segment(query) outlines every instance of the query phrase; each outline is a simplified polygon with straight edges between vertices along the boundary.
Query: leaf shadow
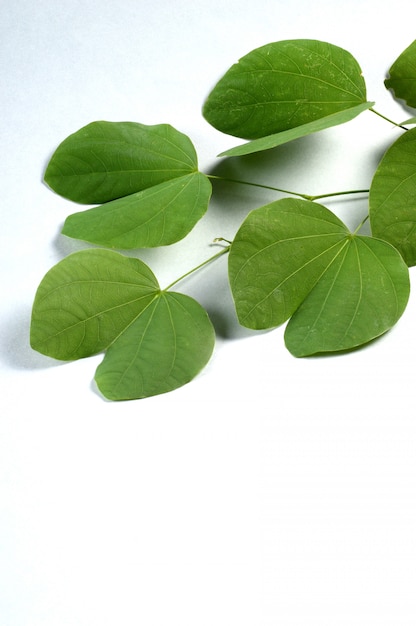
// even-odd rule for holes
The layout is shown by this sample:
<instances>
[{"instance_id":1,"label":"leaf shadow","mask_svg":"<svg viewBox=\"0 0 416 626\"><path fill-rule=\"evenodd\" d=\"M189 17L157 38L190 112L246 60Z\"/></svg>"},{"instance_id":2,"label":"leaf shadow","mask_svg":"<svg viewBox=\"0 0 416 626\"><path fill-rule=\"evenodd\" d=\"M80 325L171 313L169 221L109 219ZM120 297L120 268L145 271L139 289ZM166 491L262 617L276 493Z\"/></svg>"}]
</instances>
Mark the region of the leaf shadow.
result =
<instances>
[{"instance_id":1,"label":"leaf shadow","mask_svg":"<svg viewBox=\"0 0 416 626\"><path fill-rule=\"evenodd\" d=\"M31 309L26 307L12 314L5 324L7 330L2 333L2 338L0 342L0 352L2 361L11 368L17 370L29 370L42 369L62 365L62 362L43 355L34 350L30 344L30 327Z\"/></svg>"},{"instance_id":2,"label":"leaf shadow","mask_svg":"<svg viewBox=\"0 0 416 626\"><path fill-rule=\"evenodd\" d=\"M218 176L219 180L213 179L213 199L216 204L227 204L227 215L230 211L242 214L247 213L248 209L263 205L287 193L264 188L261 186L281 187L279 181L292 180L303 166L310 164L312 156L316 156L318 145L326 141L321 137L311 135L287 143L275 148L243 156L222 158L205 172L211 176ZM237 181L246 181L254 185L242 184ZM296 188L290 191L298 191Z\"/></svg>"}]
</instances>

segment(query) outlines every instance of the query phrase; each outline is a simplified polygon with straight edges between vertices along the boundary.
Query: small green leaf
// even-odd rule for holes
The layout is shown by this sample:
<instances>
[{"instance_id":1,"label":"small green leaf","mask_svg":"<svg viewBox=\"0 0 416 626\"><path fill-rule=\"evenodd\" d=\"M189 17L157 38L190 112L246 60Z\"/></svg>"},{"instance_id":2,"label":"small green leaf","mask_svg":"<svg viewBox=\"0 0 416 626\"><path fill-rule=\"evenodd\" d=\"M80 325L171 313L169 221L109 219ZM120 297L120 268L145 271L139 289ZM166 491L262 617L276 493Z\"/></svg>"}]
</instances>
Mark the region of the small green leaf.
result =
<instances>
[{"instance_id":1,"label":"small green leaf","mask_svg":"<svg viewBox=\"0 0 416 626\"><path fill-rule=\"evenodd\" d=\"M62 231L64 235L96 244L119 249L129 249L169 245L185 237L206 212L212 191L211 184L208 178L200 172L194 173L167 181L153 187L90 209L70 215L66 220Z\"/></svg>"},{"instance_id":2,"label":"small green leaf","mask_svg":"<svg viewBox=\"0 0 416 626\"><path fill-rule=\"evenodd\" d=\"M330 352L350 349L366 343L390 329L397 321L405 309L410 291L408 269L398 251L386 242L366 237L354 236L334 214L321 205L309 201L285 198L251 212L241 226L232 244L229 259L229 279L240 324L255 329L273 328L290 319L285 337L287 347L295 356L304 356L320 352Z\"/></svg>"},{"instance_id":3,"label":"small green leaf","mask_svg":"<svg viewBox=\"0 0 416 626\"><path fill-rule=\"evenodd\" d=\"M388 149L381 160L377 168L371 184L369 197L371 230L374 236L389 242L398 249L409 266L416 265L416 127L407 131L396 140Z\"/></svg>"},{"instance_id":4,"label":"small green leaf","mask_svg":"<svg viewBox=\"0 0 416 626\"><path fill-rule=\"evenodd\" d=\"M35 350L57 359L72 360L89 356L107 349L106 356L97 370L96 380L101 392L108 398L114 400L140 398L167 392L185 384L195 377L207 363L213 351L215 339L214 330L206 312L197 302L185 295L160 290L158 283L149 267L140 260L126 257L114 251L92 249L73 253L49 270L39 286L33 306L31 325L31 345Z\"/></svg>"},{"instance_id":5,"label":"small green leaf","mask_svg":"<svg viewBox=\"0 0 416 626\"><path fill-rule=\"evenodd\" d=\"M320 353L347 350L360 346L381 335L387 331L398 321L405 309L408 299L410 287L407 267L396 249L383 241L368 237L352 237L320 279L307 297L291 318L285 330L285 345L294 356L300 357Z\"/></svg>"},{"instance_id":6,"label":"small green leaf","mask_svg":"<svg viewBox=\"0 0 416 626\"><path fill-rule=\"evenodd\" d=\"M215 86L209 95L203 107L203 114L206 120L219 131L245 139L257 139L292 129L366 103L366 88L359 65L350 53L334 45L320 41L303 39L281 41L265 45L250 52L231 67Z\"/></svg>"},{"instance_id":7,"label":"small green leaf","mask_svg":"<svg viewBox=\"0 0 416 626\"><path fill-rule=\"evenodd\" d=\"M210 358L213 350L215 338L213 327L204 309L193 299L185 295L172 292L162 292L114 343L107 352L102 363L98 366L95 377L97 384L103 395L112 400L122 400L147 397L168 392L191 381L206 364Z\"/></svg>"},{"instance_id":8,"label":"small green leaf","mask_svg":"<svg viewBox=\"0 0 416 626\"><path fill-rule=\"evenodd\" d=\"M393 64L389 71L389 77L385 81L386 89L392 89L396 98L404 100L408 106L416 108L416 39L406 48Z\"/></svg>"},{"instance_id":9,"label":"small green leaf","mask_svg":"<svg viewBox=\"0 0 416 626\"><path fill-rule=\"evenodd\" d=\"M218 155L219 157L228 156L241 156L273 148L288 142L331 127L350 121L364 111L372 107L375 102L366 102L349 109L335 113L314 121L302 125L288 130L254 140L227 150Z\"/></svg>"},{"instance_id":10,"label":"small green leaf","mask_svg":"<svg viewBox=\"0 0 416 626\"><path fill-rule=\"evenodd\" d=\"M151 126L130 122L118 122L96 121L82 128L63 141L55 151L47 167L44 178L46 183L58 194L73 201L84 204L99 204L138 192L166 181L195 172L198 168L195 150L189 138L169 125L165 124Z\"/></svg>"}]
</instances>

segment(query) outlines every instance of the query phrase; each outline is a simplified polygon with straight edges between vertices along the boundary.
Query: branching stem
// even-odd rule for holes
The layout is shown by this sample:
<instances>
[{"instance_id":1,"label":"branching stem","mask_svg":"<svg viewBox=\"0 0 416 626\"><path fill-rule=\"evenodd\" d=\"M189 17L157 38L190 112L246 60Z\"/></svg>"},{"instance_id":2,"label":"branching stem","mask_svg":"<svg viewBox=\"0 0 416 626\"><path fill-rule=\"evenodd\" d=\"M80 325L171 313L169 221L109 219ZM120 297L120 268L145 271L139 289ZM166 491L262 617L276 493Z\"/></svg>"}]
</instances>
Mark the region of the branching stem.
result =
<instances>
[{"instance_id":1,"label":"branching stem","mask_svg":"<svg viewBox=\"0 0 416 626\"><path fill-rule=\"evenodd\" d=\"M237 179L213 175L207 175L209 178L226 182L229 182L257 187L288 194L296 196L306 200L312 201L324 198L353 194L368 193L369 189L362 189L329 193L316 195L312 195L304 194L268 185Z\"/></svg>"},{"instance_id":2,"label":"branching stem","mask_svg":"<svg viewBox=\"0 0 416 626\"><path fill-rule=\"evenodd\" d=\"M218 258L227 253L228 253L231 247L231 244L223 248L218 253L206 260L183 275L175 280L162 291L167 291L171 289L175 285L187 277ZM222 241L228 241L222 238L218 238L214 241Z\"/></svg>"}]
</instances>

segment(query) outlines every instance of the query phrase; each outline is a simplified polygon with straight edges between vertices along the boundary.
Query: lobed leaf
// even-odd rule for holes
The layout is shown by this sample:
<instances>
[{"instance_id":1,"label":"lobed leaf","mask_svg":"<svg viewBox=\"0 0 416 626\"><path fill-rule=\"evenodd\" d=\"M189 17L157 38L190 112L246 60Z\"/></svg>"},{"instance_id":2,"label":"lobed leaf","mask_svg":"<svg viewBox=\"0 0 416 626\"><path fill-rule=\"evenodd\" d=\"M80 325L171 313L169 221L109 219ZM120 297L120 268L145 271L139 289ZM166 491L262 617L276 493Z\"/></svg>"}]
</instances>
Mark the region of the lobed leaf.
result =
<instances>
[{"instance_id":1,"label":"lobed leaf","mask_svg":"<svg viewBox=\"0 0 416 626\"><path fill-rule=\"evenodd\" d=\"M70 215L66 220L61 234L95 244L120 249L129 249L169 245L185 237L206 212L211 195L212 188L209 179L199 171L158 184L153 187L90 209Z\"/></svg>"},{"instance_id":2,"label":"lobed leaf","mask_svg":"<svg viewBox=\"0 0 416 626\"><path fill-rule=\"evenodd\" d=\"M404 50L389 69L389 76L384 82L386 88L393 91L396 98L404 100L408 106L416 108L416 39Z\"/></svg>"},{"instance_id":3,"label":"lobed leaf","mask_svg":"<svg viewBox=\"0 0 416 626\"><path fill-rule=\"evenodd\" d=\"M369 201L370 207L370 222L373 235L390 243L397 248L409 266L416 265L416 127L407 131L396 140L386 151L377 168L370 187Z\"/></svg>"},{"instance_id":4,"label":"lobed leaf","mask_svg":"<svg viewBox=\"0 0 416 626\"><path fill-rule=\"evenodd\" d=\"M89 124L68 137L59 145L51 158L46 170L44 178L46 183L61 196L82 204L99 204L138 192L166 181L192 173L197 171L197 157L193 145L188 137L167 124L149 126L132 122L117 122L97 121Z\"/></svg>"},{"instance_id":5,"label":"lobed leaf","mask_svg":"<svg viewBox=\"0 0 416 626\"><path fill-rule=\"evenodd\" d=\"M409 296L409 280L407 267L397 250L386 242L352 235L341 221L325 207L310 201L286 198L255 210L250 213L239 229L231 247L229 259L229 278L238 318L242 325L255 329L273 328L290 319L285 336L286 346L296 356L304 356L315 353L350 349L368 342L391 328L403 313Z\"/></svg>"},{"instance_id":6,"label":"lobed leaf","mask_svg":"<svg viewBox=\"0 0 416 626\"><path fill-rule=\"evenodd\" d=\"M57 359L70 360L86 357L107 349L105 357L96 374L97 384L103 395L112 400L140 398L167 392L187 383L206 365L213 351L215 339L213 327L204 309L193 299L181 294L161 291L156 279L148 266L138 259L128 258L114 251L90 249L74 253L55 265L45 276L38 288L33 305L31 325L31 345L35 350Z\"/></svg>"},{"instance_id":7,"label":"lobed leaf","mask_svg":"<svg viewBox=\"0 0 416 626\"><path fill-rule=\"evenodd\" d=\"M366 89L360 66L350 53L329 43L314 40L301 39L274 42L251 51L230 68L214 87L203 106L203 115L210 124L221 132L247 139L256 139L293 129L365 103L366 99Z\"/></svg>"}]
</instances>

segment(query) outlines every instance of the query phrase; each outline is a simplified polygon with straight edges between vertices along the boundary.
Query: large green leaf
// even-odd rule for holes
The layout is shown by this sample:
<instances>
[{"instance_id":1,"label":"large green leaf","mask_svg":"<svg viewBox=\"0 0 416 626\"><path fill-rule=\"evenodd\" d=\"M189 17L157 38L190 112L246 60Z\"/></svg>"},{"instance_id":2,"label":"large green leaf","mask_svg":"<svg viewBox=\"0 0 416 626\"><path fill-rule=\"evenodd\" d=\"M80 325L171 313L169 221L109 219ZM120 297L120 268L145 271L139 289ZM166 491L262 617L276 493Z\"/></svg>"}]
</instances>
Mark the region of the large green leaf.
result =
<instances>
[{"instance_id":1,"label":"large green leaf","mask_svg":"<svg viewBox=\"0 0 416 626\"><path fill-rule=\"evenodd\" d=\"M370 222L373 235L389 242L398 249L409 266L416 265L416 128L412 128L402 135L391 145L382 158L377 168L371 184L369 197L370 209Z\"/></svg>"},{"instance_id":2,"label":"large green leaf","mask_svg":"<svg viewBox=\"0 0 416 626\"><path fill-rule=\"evenodd\" d=\"M250 52L230 68L214 87L203 106L203 116L213 126L224 133L247 139L255 139L289 130L366 103L366 89L360 66L351 54L343 49L328 43L314 40L301 39L281 41L265 45Z\"/></svg>"},{"instance_id":3,"label":"large green leaf","mask_svg":"<svg viewBox=\"0 0 416 626\"><path fill-rule=\"evenodd\" d=\"M405 101L407 105L416 108L416 39L406 48L393 64L389 71L389 76L385 81L385 88L392 89L396 97Z\"/></svg>"},{"instance_id":4,"label":"large green leaf","mask_svg":"<svg viewBox=\"0 0 416 626\"><path fill-rule=\"evenodd\" d=\"M367 342L385 332L395 324L405 309L409 293L408 269L400 255L391 245L374 239L352 235L344 224L331 212L320 204L303 200L284 198L251 212L241 226L232 244L229 259L229 279L239 321L242 325L255 329L273 328L293 317L287 328L286 341L289 350L298 357L318 352L337 351L350 349Z\"/></svg>"},{"instance_id":5,"label":"large green leaf","mask_svg":"<svg viewBox=\"0 0 416 626\"><path fill-rule=\"evenodd\" d=\"M91 209L72 214L66 219L62 232L65 235L100 245L122 249L128 249L159 246L171 244L183 238L206 212L212 190L210 180L199 171L158 184L153 187Z\"/></svg>"},{"instance_id":6,"label":"large green leaf","mask_svg":"<svg viewBox=\"0 0 416 626\"><path fill-rule=\"evenodd\" d=\"M171 179L186 175L197 171L197 157L193 145L188 137L167 124L149 126L131 122L117 122L97 121L89 124L68 137L58 146L47 167L44 178L46 183L61 196L79 203L88 204L98 204L135 193Z\"/></svg>"},{"instance_id":7,"label":"large green leaf","mask_svg":"<svg viewBox=\"0 0 416 626\"><path fill-rule=\"evenodd\" d=\"M242 156L265 150L271 149L288 142L331 127L350 121L362 112L372 107L375 102L366 102L364 103L305 124L271 135L250 141L222 152L217 156Z\"/></svg>"},{"instance_id":8,"label":"large green leaf","mask_svg":"<svg viewBox=\"0 0 416 626\"><path fill-rule=\"evenodd\" d=\"M89 249L70 255L49 270L39 286L33 305L31 325L31 345L35 350L57 359L72 360L89 356L105 350L109 350L97 371L97 385L107 398L117 400L140 398L167 392L183 385L195 377L208 361L214 348L215 336L212 324L203 308L189 296L160 290L157 280L147 265L137 259L126 257L114 251Z\"/></svg>"}]
</instances>

